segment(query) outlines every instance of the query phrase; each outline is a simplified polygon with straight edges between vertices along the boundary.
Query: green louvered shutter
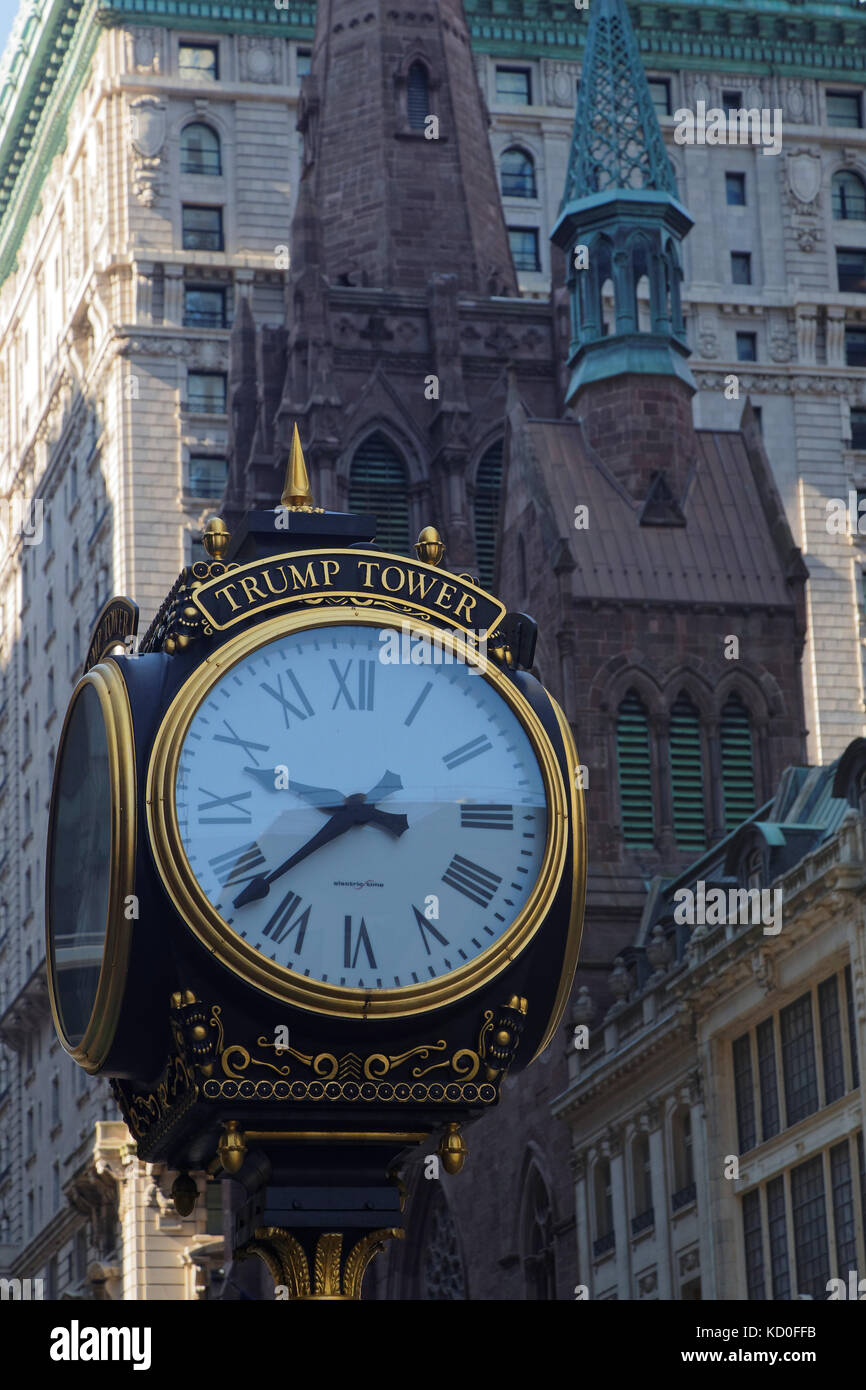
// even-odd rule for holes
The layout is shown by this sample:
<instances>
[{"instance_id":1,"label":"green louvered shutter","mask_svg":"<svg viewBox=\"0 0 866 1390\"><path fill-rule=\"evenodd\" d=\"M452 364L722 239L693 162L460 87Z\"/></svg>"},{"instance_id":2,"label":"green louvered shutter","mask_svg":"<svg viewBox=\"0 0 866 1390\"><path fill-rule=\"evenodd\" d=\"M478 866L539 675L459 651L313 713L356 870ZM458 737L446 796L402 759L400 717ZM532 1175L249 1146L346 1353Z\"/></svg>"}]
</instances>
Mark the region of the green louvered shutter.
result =
<instances>
[{"instance_id":1,"label":"green louvered shutter","mask_svg":"<svg viewBox=\"0 0 866 1390\"><path fill-rule=\"evenodd\" d=\"M699 712L687 695L681 693L672 707L669 730L671 779L674 833L678 848L688 850L703 850L706 844L702 749Z\"/></svg>"},{"instance_id":2,"label":"green louvered shutter","mask_svg":"<svg viewBox=\"0 0 866 1390\"><path fill-rule=\"evenodd\" d=\"M649 725L647 712L636 691L630 689L619 707L617 722L617 740L619 787L623 835L626 845L636 848L652 848L654 841L654 820Z\"/></svg>"},{"instance_id":3,"label":"green louvered shutter","mask_svg":"<svg viewBox=\"0 0 866 1390\"><path fill-rule=\"evenodd\" d=\"M402 554L409 553L409 524L407 478L403 462L382 434L375 434L363 443L356 452L351 467L349 493L349 508L351 512L373 514L377 519L376 545L382 549Z\"/></svg>"},{"instance_id":4,"label":"green louvered shutter","mask_svg":"<svg viewBox=\"0 0 866 1390\"><path fill-rule=\"evenodd\" d=\"M477 475L474 505L475 540L480 582L483 587L490 588L493 583L503 459L503 442L499 441L488 449L480 461Z\"/></svg>"},{"instance_id":5,"label":"green louvered shutter","mask_svg":"<svg viewBox=\"0 0 866 1390\"><path fill-rule=\"evenodd\" d=\"M730 830L752 815L755 809L755 785L752 736L748 711L738 695L729 696L722 711L720 730L723 792L726 830Z\"/></svg>"}]
</instances>

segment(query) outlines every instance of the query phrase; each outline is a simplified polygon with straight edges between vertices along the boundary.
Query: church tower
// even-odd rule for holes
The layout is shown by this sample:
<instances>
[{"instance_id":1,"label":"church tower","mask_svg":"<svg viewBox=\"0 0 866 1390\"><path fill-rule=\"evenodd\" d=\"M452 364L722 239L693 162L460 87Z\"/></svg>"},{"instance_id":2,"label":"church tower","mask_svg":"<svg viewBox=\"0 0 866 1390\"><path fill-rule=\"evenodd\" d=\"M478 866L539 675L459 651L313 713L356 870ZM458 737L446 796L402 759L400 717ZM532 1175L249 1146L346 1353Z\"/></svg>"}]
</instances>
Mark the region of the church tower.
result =
<instances>
[{"instance_id":1,"label":"church tower","mask_svg":"<svg viewBox=\"0 0 866 1390\"><path fill-rule=\"evenodd\" d=\"M644 498L661 471L675 497L680 494L695 456L691 431L691 398L696 388L689 366L681 299L681 243L694 221L682 206L624 0L593 0L564 195L552 239L567 257L571 331L567 401L582 420L591 444L636 497ZM656 416L651 438L641 426L645 415ZM664 409L659 409L659 390L664 389Z\"/></svg>"},{"instance_id":2,"label":"church tower","mask_svg":"<svg viewBox=\"0 0 866 1390\"><path fill-rule=\"evenodd\" d=\"M231 384L233 435L225 511L228 520L276 496L297 421L318 504L377 515L379 544L406 553L423 525L436 524L448 542L447 564L492 582L507 390L506 367L513 367L525 398L539 414L557 414L560 400L551 306L519 297L488 136L488 117L474 68L462 0L445 0L408 11L378 0L320 0L310 73L302 89L298 123L303 142L303 168L293 224L284 328L257 330L248 312L236 320Z\"/></svg>"}]
</instances>

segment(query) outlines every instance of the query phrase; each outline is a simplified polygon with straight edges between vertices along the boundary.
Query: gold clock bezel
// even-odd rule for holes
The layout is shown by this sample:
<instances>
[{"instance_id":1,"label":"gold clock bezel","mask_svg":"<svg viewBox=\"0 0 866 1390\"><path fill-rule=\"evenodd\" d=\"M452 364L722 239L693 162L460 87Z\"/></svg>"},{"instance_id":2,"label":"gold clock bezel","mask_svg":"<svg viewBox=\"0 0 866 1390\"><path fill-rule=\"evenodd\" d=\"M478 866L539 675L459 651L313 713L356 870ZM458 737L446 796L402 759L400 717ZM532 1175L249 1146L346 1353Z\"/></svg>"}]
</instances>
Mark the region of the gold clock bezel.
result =
<instances>
[{"instance_id":1,"label":"gold clock bezel","mask_svg":"<svg viewBox=\"0 0 866 1390\"><path fill-rule=\"evenodd\" d=\"M356 624L394 629L400 623L447 646L457 660L479 665L470 646L451 633L414 616L397 618L388 610L347 605L321 612L288 613L262 622L226 642L197 668L172 702L156 734L148 768L146 790L147 827L156 867L174 907L203 945L232 972L269 995L312 1012L347 1018L393 1018L421 1013L456 1002L502 972L527 945L543 921L558 888L566 861L568 816L566 791L555 751L537 715L513 683L489 661L478 677L489 681L513 711L527 735L540 768L548 807L547 837L538 876L527 900L509 928L476 959L440 978L416 985L372 991L333 985L305 977L261 956L226 924L202 890L190 866L180 836L175 803L175 785L182 744L195 714L214 686L239 661L279 638L311 628Z\"/></svg>"},{"instance_id":2,"label":"gold clock bezel","mask_svg":"<svg viewBox=\"0 0 866 1390\"><path fill-rule=\"evenodd\" d=\"M137 787L133 722L126 685L116 664L108 659L87 670L74 688L59 737L52 785L46 858L45 893L46 955L50 1006L56 1033L65 1051L90 1074L100 1071L115 1039L127 977L133 924L124 914L125 901L134 891L137 836ZM86 685L94 687L102 710L109 759L111 834L108 905L105 938L99 978L89 1021L79 1044L72 1044L67 1035L62 1019L55 973L54 940L51 907L51 873L56 825L55 800L71 718Z\"/></svg>"}]
</instances>

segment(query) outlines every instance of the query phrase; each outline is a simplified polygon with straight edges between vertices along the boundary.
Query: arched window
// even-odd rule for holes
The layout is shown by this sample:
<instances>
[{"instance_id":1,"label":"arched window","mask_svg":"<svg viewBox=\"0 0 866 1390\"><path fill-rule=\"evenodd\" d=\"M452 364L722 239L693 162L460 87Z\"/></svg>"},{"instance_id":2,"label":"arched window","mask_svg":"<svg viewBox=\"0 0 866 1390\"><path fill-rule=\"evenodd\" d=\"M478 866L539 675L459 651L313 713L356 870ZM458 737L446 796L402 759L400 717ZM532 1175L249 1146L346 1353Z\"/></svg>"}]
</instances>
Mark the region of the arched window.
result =
<instances>
[{"instance_id":1,"label":"arched window","mask_svg":"<svg viewBox=\"0 0 866 1390\"><path fill-rule=\"evenodd\" d=\"M474 522L476 551L481 587L491 588L494 578L503 456L503 442L500 440L489 447L480 461L476 478L474 505Z\"/></svg>"},{"instance_id":2,"label":"arched window","mask_svg":"<svg viewBox=\"0 0 866 1390\"><path fill-rule=\"evenodd\" d=\"M381 548L403 554L409 552L409 526L407 476L402 460L382 434L376 433L364 442L356 452L351 466L349 490L349 508L351 512L374 515L377 520L376 542Z\"/></svg>"},{"instance_id":3,"label":"arched window","mask_svg":"<svg viewBox=\"0 0 866 1390\"><path fill-rule=\"evenodd\" d=\"M615 332L616 308L613 273L612 247L605 238L599 238L596 249L596 283L598 287L597 319L602 337Z\"/></svg>"},{"instance_id":4,"label":"arched window","mask_svg":"<svg viewBox=\"0 0 866 1390\"><path fill-rule=\"evenodd\" d=\"M184 127L181 136L181 172L185 174L218 175L222 174L220 138L213 128L202 123L194 123Z\"/></svg>"},{"instance_id":5,"label":"arched window","mask_svg":"<svg viewBox=\"0 0 866 1390\"><path fill-rule=\"evenodd\" d=\"M683 691L672 706L669 730L673 823L675 837L678 847L685 850L702 850L706 843L702 744L699 712L687 695Z\"/></svg>"},{"instance_id":6,"label":"arched window","mask_svg":"<svg viewBox=\"0 0 866 1390\"><path fill-rule=\"evenodd\" d=\"M530 1300L554 1300L556 1296L556 1273L552 1207L548 1189L537 1168L533 1167L524 1193L522 1238L527 1296Z\"/></svg>"},{"instance_id":7,"label":"arched window","mask_svg":"<svg viewBox=\"0 0 866 1390\"><path fill-rule=\"evenodd\" d=\"M619 785L622 831L625 844L633 848L652 848L654 841L654 818L649 723L646 709L635 689L630 689L619 706L616 729Z\"/></svg>"},{"instance_id":8,"label":"arched window","mask_svg":"<svg viewBox=\"0 0 866 1390\"><path fill-rule=\"evenodd\" d=\"M651 309L650 300L651 296L649 276L649 262L646 243L641 237L634 244L632 254L632 274L634 323L636 330L643 333L651 331Z\"/></svg>"},{"instance_id":9,"label":"arched window","mask_svg":"<svg viewBox=\"0 0 866 1390\"><path fill-rule=\"evenodd\" d=\"M427 70L423 63L416 61L411 66L408 73L407 88L407 106L408 124L411 129L423 130L430 111L429 90L429 82Z\"/></svg>"},{"instance_id":10,"label":"arched window","mask_svg":"<svg viewBox=\"0 0 866 1390\"><path fill-rule=\"evenodd\" d=\"M652 1226L654 1217L653 1206L649 1136L643 1132L635 1137L632 1147L632 1171L634 1202L634 1211L632 1219L632 1233L636 1235Z\"/></svg>"},{"instance_id":11,"label":"arched window","mask_svg":"<svg viewBox=\"0 0 866 1390\"><path fill-rule=\"evenodd\" d=\"M753 814L755 807L755 785L752 736L748 711L738 694L732 694L725 703L721 714L720 731L723 794L726 830L730 830Z\"/></svg>"},{"instance_id":12,"label":"arched window","mask_svg":"<svg viewBox=\"0 0 866 1390\"><path fill-rule=\"evenodd\" d=\"M500 164L501 190L503 196L510 197L537 198L535 167L532 157L522 149L513 146L503 153Z\"/></svg>"},{"instance_id":13,"label":"arched window","mask_svg":"<svg viewBox=\"0 0 866 1390\"><path fill-rule=\"evenodd\" d=\"M858 175L850 171L842 171L835 174L832 181L832 208L834 220L866 220L866 185Z\"/></svg>"}]
</instances>

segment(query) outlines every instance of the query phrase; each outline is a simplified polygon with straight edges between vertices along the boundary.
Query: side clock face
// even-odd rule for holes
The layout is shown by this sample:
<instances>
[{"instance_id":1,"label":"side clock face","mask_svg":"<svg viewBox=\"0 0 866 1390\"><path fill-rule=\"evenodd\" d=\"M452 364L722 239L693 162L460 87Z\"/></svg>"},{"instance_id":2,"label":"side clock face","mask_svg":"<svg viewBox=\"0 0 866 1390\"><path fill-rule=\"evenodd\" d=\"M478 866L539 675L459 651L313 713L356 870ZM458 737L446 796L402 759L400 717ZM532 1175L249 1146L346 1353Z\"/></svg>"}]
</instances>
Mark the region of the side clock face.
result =
<instances>
[{"instance_id":1,"label":"side clock face","mask_svg":"<svg viewBox=\"0 0 866 1390\"><path fill-rule=\"evenodd\" d=\"M115 1032L129 951L130 924L122 912L123 899L133 889L135 780L131 718L125 686L115 665L107 661L88 672L73 693L59 744L52 794L46 880L47 955L52 1009L58 1033L66 1049L89 1070L96 1070L104 1061Z\"/></svg>"},{"instance_id":2,"label":"side clock face","mask_svg":"<svg viewBox=\"0 0 866 1390\"><path fill-rule=\"evenodd\" d=\"M391 1001L389 1013L486 961L499 945L500 966L508 961L502 945L551 881L550 764L545 765L533 714L498 671L489 678L471 665L417 642L394 653L399 636L366 620L299 628L249 651L211 682L179 730L168 769L173 821L195 893L204 900L206 918L241 952L233 961L257 962L256 983L295 980L314 1007L327 998L338 1012L340 1002Z\"/></svg>"}]
</instances>

